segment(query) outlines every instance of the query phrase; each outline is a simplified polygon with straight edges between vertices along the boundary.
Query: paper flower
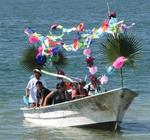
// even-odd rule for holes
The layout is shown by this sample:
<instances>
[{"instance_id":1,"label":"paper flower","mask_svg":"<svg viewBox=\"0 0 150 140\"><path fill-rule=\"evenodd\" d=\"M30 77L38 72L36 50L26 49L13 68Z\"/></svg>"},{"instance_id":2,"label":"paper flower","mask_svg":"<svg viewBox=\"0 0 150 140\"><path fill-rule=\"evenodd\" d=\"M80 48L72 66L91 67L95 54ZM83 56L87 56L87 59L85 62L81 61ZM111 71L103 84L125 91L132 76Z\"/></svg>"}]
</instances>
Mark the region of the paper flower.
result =
<instances>
[{"instance_id":1,"label":"paper flower","mask_svg":"<svg viewBox=\"0 0 150 140\"><path fill-rule=\"evenodd\" d=\"M127 60L128 59L123 56L118 57L113 63L112 66L116 69L121 69Z\"/></svg>"},{"instance_id":2,"label":"paper flower","mask_svg":"<svg viewBox=\"0 0 150 140\"><path fill-rule=\"evenodd\" d=\"M109 79L108 78L106 75L103 75L100 79L100 81L102 85L107 84Z\"/></svg>"},{"instance_id":3,"label":"paper flower","mask_svg":"<svg viewBox=\"0 0 150 140\"><path fill-rule=\"evenodd\" d=\"M88 57L91 55L91 50L89 49L84 49L83 54Z\"/></svg>"},{"instance_id":4,"label":"paper flower","mask_svg":"<svg viewBox=\"0 0 150 140\"><path fill-rule=\"evenodd\" d=\"M111 75L115 70L113 66L109 66L109 68L108 66L106 70L108 75Z\"/></svg>"},{"instance_id":5,"label":"paper flower","mask_svg":"<svg viewBox=\"0 0 150 140\"><path fill-rule=\"evenodd\" d=\"M38 37L34 36L30 36L29 39L29 43L31 44L39 42L39 41Z\"/></svg>"},{"instance_id":6,"label":"paper flower","mask_svg":"<svg viewBox=\"0 0 150 140\"><path fill-rule=\"evenodd\" d=\"M98 68L95 66L91 67L89 67L89 72L93 75L96 73Z\"/></svg>"}]
</instances>

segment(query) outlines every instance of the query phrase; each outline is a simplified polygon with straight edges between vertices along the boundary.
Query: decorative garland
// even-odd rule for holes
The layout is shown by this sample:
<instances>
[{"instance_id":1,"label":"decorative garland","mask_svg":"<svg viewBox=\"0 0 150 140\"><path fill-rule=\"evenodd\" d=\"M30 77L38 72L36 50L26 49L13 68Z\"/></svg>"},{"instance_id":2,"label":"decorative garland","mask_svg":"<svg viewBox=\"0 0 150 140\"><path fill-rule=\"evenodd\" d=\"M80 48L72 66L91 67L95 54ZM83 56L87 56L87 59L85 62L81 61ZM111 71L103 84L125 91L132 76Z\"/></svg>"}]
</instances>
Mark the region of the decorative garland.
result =
<instances>
[{"instance_id":1,"label":"decorative garland","mask_svg":"<svg viewBox=\"0 0 150 140\"><path fill-rule=\"evenodd\" d=\"M134 23L130 24L132 25L127 26L124 22L125 21L118 21L116 17L116 13L112 12L104 21L101 26L97 29L98 28L89 29L85 29L84 23L80 23L76 26L68 29L63 27L62 25L56 24L51 25L50 28L49 34L45 36L43 36L34 31L30 28L25 28L24 32L28 37L28 39L29 43L35 46L36 46L37 50L36 61L40 64L45 64L48 62L56 62L58 59L59 55L58 55L62 47L63 49L67 51L76 51L79 49L84 49L83 53L86 57L86 62L89 69L90 74L89 78L94 87L101 85L107 84L108 80L108 75L111 75L114 71L122 68L124 64L127 60L125 57L121 56L115 60L113 64L107 68L106 72L108 72L102 76L98 78L95 75L98 70L97 66L94 66L94 60L95 60L91 55L91 51L89 48L93 41L93 40L98 39L104 35L106 33L114 35L117 34L123 33L136 24ZM68 45L63 41L63 37L66 35L70 34L72 32L76 32L76 36L73 40L73 43ZM61 33L62 34L58 35L53 34L53 31L57 31L58 29Z\"/></svg>"}]
</instances>

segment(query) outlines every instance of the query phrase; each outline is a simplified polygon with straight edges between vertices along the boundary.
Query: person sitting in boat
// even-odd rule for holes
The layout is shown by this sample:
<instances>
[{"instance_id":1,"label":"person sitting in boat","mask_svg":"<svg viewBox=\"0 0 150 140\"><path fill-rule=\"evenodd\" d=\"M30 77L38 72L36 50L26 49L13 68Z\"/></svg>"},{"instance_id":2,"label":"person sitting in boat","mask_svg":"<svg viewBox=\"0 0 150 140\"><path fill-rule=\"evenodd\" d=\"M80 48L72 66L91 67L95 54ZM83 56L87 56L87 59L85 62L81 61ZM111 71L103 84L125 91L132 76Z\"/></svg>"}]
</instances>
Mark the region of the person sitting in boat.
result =
<instances>
[{"instance_id":1,"label":"person sitting in boat","mask_svg":"<svg viewBox=\"0 0 150 140\"><path fill-rule=\"evenodd\" d=\"M44 87L41 81L37 81L36 83L37 95L36 94L37 99L36 103L36 107L39 107L40 104L40 107L43 106L44 101L46 96L51 92L50 90ZM48 104L52 104L52 99L51 101L50 99Z\"/></svg>"},{"instance_id":2,"label":"person sitting in boat","mask_svg":"<svg viewBox=\"0 0 150 140\"><path fill-rule=\"evenodd\" d=\"M36 96L37 89L36 88L36 83L37 81L41 81L45 88L46 86L46 82L41 78L42 74L40 69L35 69L33 70L34 74L34 77L31 79L30 80L27 85L25 90L25 94L27 94L24 96L29 97L29 107L35 107L37 99Z\"/></svg>"},{"instance_id":3,"label":"person sitting in boat","mask_svg":"<svg viewBox=\"0 0 150 140\"><path fill-rule=\"evenodd\" d=\"M46 97L44 102L44 106L48 105L48 100L52 99L53 100L53 104L62 103L60 102L65 102L66 100L66 98L65 93L66 95L65 91L66 92L65 88L65 84L62 80L62 82L57 84L56 86L56 90L53 91L49 93Z\"/></svg>"},{"instance_id":4,"label":"person sitting in boat","mask_svg":"<svg viewBox=\"0 0 150 140\"><path fill-rule=\"evenodd\" d=\"M85 82L84 81L80 81L78 84L77 89L75 86L74 89L72 91L72 99L76 99L81 98L87 96L88 96L88 91L84 88L85 84ZM76 89L75 90L75 88L76 88Z\"/></svg>"},{"instance_id":5,"label":"person sitting in boat","mask_svg":"<svg viewBox=\"0 0 150 140\"><path fill-rule=\"evenodd\" d=\"M77 95L77 91L78 83L72 83L71 92L71 99L75 99L76 95Z\"/></svg>"},{"instance_id":6,"label":"person sitting in boat","mask_svg":"<svg viewBox=\"0 0 150 140\"><path fill-rule=\"evenodd\" d=\"M95 88L93 84L91 82L88 86L88 90L87 88L88 92L89 95L94 95L95 93Z\"/></svg>"}]
</instances>

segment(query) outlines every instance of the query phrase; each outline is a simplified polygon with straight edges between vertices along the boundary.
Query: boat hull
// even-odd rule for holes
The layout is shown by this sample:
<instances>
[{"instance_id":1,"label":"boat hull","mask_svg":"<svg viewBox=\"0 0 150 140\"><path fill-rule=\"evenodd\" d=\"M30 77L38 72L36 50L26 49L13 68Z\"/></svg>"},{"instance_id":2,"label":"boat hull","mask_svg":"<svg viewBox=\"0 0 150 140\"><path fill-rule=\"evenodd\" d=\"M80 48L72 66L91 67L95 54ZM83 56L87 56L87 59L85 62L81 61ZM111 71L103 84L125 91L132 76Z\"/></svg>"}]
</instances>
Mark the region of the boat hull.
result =
<instances>
[{"instance_id":1,"label":"boat hull","mask_svg":"<svg viewBox=\"0 0 150 140\"><path fill-rule=\"evenodd\" d=\"M119 123L121 123L125 113L133 99L137 94L129 89L123 88L124 89L119 89L113 90L96 95L90 96L75 100L69 101L62 103L44 107L36 109L22 108L24 115L26 121L31 122L35 125L46 127L71 127L69 126L78 127L98 127L104 129L111 129L109 130L117 129L119 125Z\"/></svg>"}]
</instances>

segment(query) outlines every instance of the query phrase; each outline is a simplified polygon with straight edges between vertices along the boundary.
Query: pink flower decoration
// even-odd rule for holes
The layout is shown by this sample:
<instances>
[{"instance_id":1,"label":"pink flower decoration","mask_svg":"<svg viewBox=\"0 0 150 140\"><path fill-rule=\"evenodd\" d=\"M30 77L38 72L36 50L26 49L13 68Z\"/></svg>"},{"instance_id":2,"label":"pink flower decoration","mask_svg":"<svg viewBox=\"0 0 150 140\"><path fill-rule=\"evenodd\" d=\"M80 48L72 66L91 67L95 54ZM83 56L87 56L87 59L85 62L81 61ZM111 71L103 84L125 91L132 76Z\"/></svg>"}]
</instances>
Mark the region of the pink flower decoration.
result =
<instances>
[{"instance_id":1,"label":"pink flower decoration","mask_svg":"<svg viewBox=\"0 0 150 140\"><path fill-rule=\"evenodd\" d=\"M90 75L89 77L92 85L93 85L95 88L98 83L99 85L99 83L98 79L93 75Z\"/></svg>"},{"instance_id":2,"label":"pink flower decoration","mask_svg":"<svg viewBox=\"0 0 150 140\"><path fill-rule=\"evenodd\" d=\"M105 75L103 75L100 79L101 84L103 85L108 83L108 77Z\"/></svg>"},{"instance_id":3,"label":"pink flower decoration","mask_svg":"<svg viewBox=\"0 0 150 140\"><path fill-rule=\"evenodd\" d=\"M93 66L94 62L94 58L92 57L87 57L86 60L88 66L91 67Z\"/></svg>"},{"instance_id":4,"label":"pink flower decoration","mask_svg":"<svg viewBox=\"0 0 150 140\"><path fill-rule=\"evenodd\" d=\"M89 49L84 49L83 54L88 57L91 55L91 50Z\"/></svg>"},{"instance_id":5,"label":"pink flower decoration","mask_svg":"<svg viewBox=\"0 0 150 140\"><path fill-rule=\"evenodd\" d=\"M36 43L40 40L38 38L34 36L30 36L29 39L29 43L31 44Z\"/></svg>"},{"instance_id":6,"label":"pink flower decoration","mask_svg":"<svg viewBox=\"0 0 150 140\"><path fill-rule=\"evenodd\" d=\"M126 61L127 61L127 58L123 57L125 56L121 56L119 57L113 62L112 66L116 69L121 69Z\"/></svg>"},{"instance_id":7,"label":"pink flower decoration","mask_svg":"<svg viewBox=\"0 0 150 140\"><path fill-rule=\"evenodd\" d=\"M38 48L38 53L42 53L43 49L43 47L41 46L39 47Z\"/></svg>"},{"instance_id":8,"label":"pink flower decoration","mask_svg":"<svg viewBox=\"0 0 150 140\"><path fill-rule=\"evenodd\" d=\"M93 75L96 73L98 68L95 66L91 67L89 67L89 72Z\"/></svg>"}]
</instances>

